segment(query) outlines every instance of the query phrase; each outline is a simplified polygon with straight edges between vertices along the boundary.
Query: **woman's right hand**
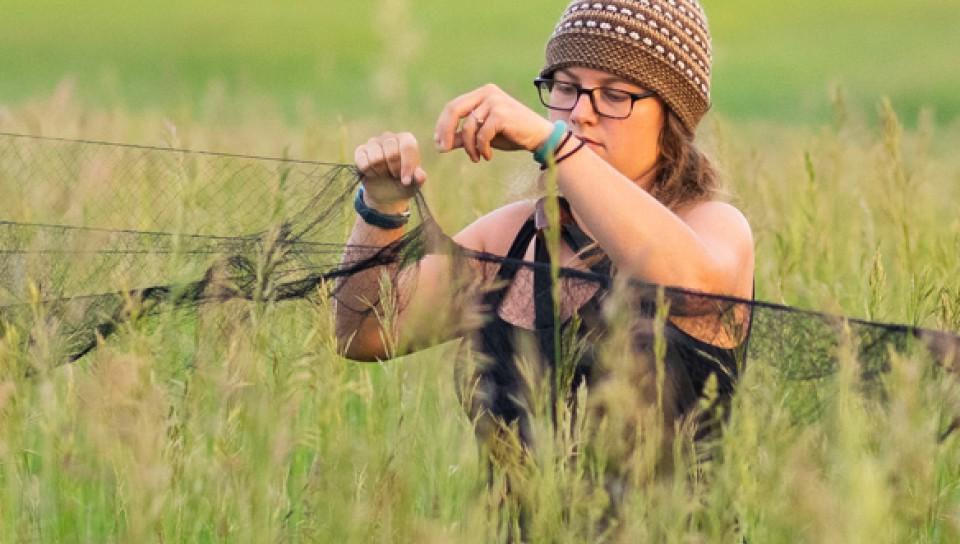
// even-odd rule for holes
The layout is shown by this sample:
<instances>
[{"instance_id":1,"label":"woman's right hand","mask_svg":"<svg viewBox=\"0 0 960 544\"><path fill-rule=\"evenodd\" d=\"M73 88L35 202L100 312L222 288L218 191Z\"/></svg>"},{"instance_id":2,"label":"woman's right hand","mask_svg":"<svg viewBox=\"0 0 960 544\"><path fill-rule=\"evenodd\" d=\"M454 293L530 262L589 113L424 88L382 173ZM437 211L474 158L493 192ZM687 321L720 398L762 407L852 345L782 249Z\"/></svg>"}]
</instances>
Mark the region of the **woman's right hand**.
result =
<instances>
[{"instance_id":1,"label":"woman's right hand","mask_svg":"<svg viewBox=\"0 0 960 544\"><path fill-rule=\"evenodd\" d=\"M420 152L417 140L411 133L394 133L386 132L379 136L372 138L355 149L355 162L363 177L362 181L367 204L384 213L394 213L407 210L408 202L427 178L426 172L422 169Z\"/></svg>"}]
</instances>

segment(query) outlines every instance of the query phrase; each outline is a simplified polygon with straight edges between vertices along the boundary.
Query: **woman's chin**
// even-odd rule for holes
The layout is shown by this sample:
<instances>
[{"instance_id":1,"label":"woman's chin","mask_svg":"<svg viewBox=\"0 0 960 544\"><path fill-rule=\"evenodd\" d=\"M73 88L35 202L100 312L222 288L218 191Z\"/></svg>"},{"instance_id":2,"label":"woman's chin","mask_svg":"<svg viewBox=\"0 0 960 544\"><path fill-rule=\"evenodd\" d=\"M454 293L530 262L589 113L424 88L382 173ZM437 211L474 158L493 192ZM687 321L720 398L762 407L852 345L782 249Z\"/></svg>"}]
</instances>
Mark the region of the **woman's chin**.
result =
<instances>
[{"instance_id":1,"label":"woman's chin","mask_svg":"<svg viewBox=\"0 0 960 544\"><path fill-rule=\"evenodd\" d=\"M587 147L594 151L597 154L602 157L605 157L605 147L600 144L589 142L586 143Z\"/></svg>"}]
</instances>

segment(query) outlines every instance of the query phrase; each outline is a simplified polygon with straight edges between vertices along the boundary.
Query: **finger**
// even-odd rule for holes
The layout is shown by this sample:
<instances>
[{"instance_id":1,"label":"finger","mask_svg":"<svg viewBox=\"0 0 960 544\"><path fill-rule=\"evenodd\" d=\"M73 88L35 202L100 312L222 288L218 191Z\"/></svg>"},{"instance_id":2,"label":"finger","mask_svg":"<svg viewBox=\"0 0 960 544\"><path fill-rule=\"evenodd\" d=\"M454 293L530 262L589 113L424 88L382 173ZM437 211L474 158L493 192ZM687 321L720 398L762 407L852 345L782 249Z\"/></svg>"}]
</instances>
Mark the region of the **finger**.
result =
<instances>
[{"instance_id":1,"label":"finger","mask_svg":"<svg viewBox=\"0 0 960 544\"><path fill-rule=\"evenodd\" d=\"M478 162L482 157L490 161L490 153L485 155L480 151L480 147L477 139L477 135L480 129L487 124L493 114L492 112L493 108L492 100L488 98L481 103L464 118L463 125L460 132L456 132L452 145L452 149L463 147L474 162Z\"/></svg>"},{"instance_id":2,"label":"finger","mask_svg":"<svg viewBox=\"0 0 960 544\"><path fill-rule=\"evenodd\" d=\"M470 158L474 163L479 162L479 157L476 146L476 135L480 127L476 119L472 114L468 114L461 125L461 129L455 139L455 144L459 143Z\"/></svg>"},{"instance_id":3,"label":"finger","mask_svg":"<svg viewBox=\"0 0 960 544\"><path fill-rule=\"evenodd\" d=\"M493 107L493 99L487 98L477 105L472 111L470 115L472 117L477 121L479 126L484 124L491 114Z\"/></svg>"},{"instance_id":4,"label":"finger","mask_svg":"<svg viewBox=\"0 0 960 544\"><path fill-rule=\"evenodd\" d=\"M501 129L501 123L499 119L495 114L491 114L484 125L478 132L476 136L476 145L479 153L484 159L488 161L492 160L492 156L493 152L491 143L498 134Z\"/></svg>"},{"instance_id":5,"label":"finger","mask_svg":"<svg viewBox=\"0 0 960 544\"><path fill-rule=\"evenodd\" d=\"M488 122L493 114L493 105L491 99L487 99L475 108L470 115L470 117L475 119L478 125L478 131ZM489 157L480 151L480 144L476 137L476 135L468 140L474 142L474 146L476 150L477 160L484 158L489 161Z\"/></svg>"},{"instance_id":6,"label":"finger","mask_svg":"<svg viewBox=\"0 0 960 544\"><path fill-rule=\"evenodd\" d=\"M381 142L385 163L390 176L395 179L400 179L401 175L401 161L400 144L396 136L392 134L385 134L382 138Z\"/></svg>"},{"instance_id":7,"label":"finger","mask_svg":"<svg viewBox=\"0 0 960 544\"><path fill-rule=\"evenodd\" d=\"M368 159L368 173L372 174L377 177L389 177L390 175L385 163L382 146L377 141L372 139L364 148L364 152Z\"/></svg>"},{"instance_id":8,"label":"finger","mask_svg":"<svg viewBox=\"0 0 960 544\"><path fill-rule=\"evenodd\" d=\"M367 173L369 166L369 159L365 151L364 146L359 146L355 149L354 156L354 161L356 166L361 173L365 176Z\"/></svg>"},{"instance_id":9,"label":"finger","mask_svg":"<svg viewBox=\"0 0 960 544\"><path fill-rule=\"evenodd\" d=\"M400 180L403 185L410 185L413 181L414 170L420 166L420 156L418 144L415 137L409 133L405 133L397 135L400 151Z\"/></svg>"},{"instance_id":10,"label":"finger","mask_svg":"<svg viewBox=\"0 0 960 544\"><path fill-rule=\"evenodd\" d=\"M357 162L361 162L365 165L361 169L362 174L366 177L381 177L384 175L377 165L371 157L371 148L368 146L362 146L358 149L359 161Z\"/></svg>"},{"instance_id":11,"label":"finger","mask_svg":"<svg viewBox=\"0 0 960 544\"><path fill-rule=\"evenodd\" d=\"M438 119L435 131L435 141L438 151L445 152L454 149L454 142L460 120L476 108L490 92L490 87L486 86L456 98L447 104L442 111Z\"/></svg>"},{"instance_id":12,"label":"finger","mask_svg":"<svg viewBox=\"0 0 960 544\"><path fill-rule=\"evenodd\" d=\"M418 187L423 185L427 180L427 173L423 169L423 168L418 166L414 171L413 178L416 183Z\"/></svg>"}]
</instances>

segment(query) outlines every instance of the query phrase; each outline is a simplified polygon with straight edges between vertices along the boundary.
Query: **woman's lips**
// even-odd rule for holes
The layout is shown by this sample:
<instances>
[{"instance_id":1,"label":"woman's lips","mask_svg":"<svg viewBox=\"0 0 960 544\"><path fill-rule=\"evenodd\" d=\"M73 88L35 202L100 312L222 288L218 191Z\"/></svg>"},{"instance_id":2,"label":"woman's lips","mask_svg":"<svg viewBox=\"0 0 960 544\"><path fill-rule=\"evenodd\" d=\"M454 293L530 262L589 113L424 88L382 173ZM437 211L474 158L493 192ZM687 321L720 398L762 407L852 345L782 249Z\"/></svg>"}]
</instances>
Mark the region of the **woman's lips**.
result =
<instances>
[{"instance_id":1,"label":"woman's lips","mask_svg":"<svg viewBox=\"0 0 960 544\"><path fill-rule=\"evenodd\" d=\"M577 137L583 141L588 145L596 149L601 149L605 147L600 143L587 137L578 135Z\"/></svg>"}]
</instances>

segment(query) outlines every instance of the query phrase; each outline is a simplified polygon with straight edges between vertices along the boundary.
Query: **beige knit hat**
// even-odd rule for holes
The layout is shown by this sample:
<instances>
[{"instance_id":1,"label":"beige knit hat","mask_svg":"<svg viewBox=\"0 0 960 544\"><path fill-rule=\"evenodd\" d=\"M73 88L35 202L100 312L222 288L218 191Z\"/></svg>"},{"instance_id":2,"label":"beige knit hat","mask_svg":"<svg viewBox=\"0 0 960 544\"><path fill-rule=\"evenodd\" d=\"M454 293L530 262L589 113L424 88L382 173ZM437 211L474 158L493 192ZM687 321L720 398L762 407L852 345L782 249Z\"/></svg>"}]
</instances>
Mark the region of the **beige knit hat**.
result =
<instances>
[{"instance_id":1,"label":"beige knit hat","mask_svg":"<svg viewBox=\"0 0 960 544\"><path fill-rule=\"evenodd\" d=\"M559 69L571 66L582 66L605 71L656 92L679 117L692 133L710 106L711 40L705 14L697 0L575 0L569 4L546 47L546 65L541 72L541 77L547 77Z\"/></svg>"}]
</instances>

